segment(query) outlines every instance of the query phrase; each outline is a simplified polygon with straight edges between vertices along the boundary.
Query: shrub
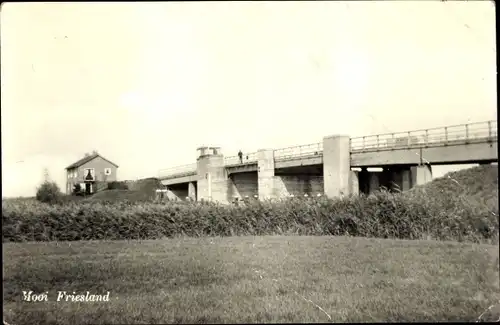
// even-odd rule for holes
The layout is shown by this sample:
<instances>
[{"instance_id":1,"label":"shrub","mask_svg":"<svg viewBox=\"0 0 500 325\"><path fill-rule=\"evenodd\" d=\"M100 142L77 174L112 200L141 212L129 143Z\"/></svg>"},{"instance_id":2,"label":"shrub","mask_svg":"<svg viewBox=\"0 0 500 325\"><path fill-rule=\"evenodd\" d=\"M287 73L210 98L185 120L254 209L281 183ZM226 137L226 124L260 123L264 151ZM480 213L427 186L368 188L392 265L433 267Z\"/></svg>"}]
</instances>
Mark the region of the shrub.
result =
<instances>
[{"instance_id":1,"label":"shrub","mask_svg":"<svg viewBox=\"0 0 500 325\"><path fill-rule=\"evenodd\" d=\"M36 195L36 199L41 202L46 203L52 204L57 203L61 201L62 194L58 186L55 182L45 181L37 190Z\"/></svg>"},{"instance_id":2,"label":"shrub","mask_svg":"<svg viewBox=\"0 0 500 325\"><path fill-rule=\"evenodd\" d=\"M129 188L127 183L125 182L113 181L108 183L108 190L128 190Z\"/></svg>"},{"instance_id":3,"label":"shrub","mask_svg":"<svg viewBox=\"0 0 500 325\"><path fill-rule=\"evenodd\" d=\"M73 195L80 196L84 194L84 192L82 188L80 183L78 183L74 185L72 192Z\"/></svg>"}]
</instances>

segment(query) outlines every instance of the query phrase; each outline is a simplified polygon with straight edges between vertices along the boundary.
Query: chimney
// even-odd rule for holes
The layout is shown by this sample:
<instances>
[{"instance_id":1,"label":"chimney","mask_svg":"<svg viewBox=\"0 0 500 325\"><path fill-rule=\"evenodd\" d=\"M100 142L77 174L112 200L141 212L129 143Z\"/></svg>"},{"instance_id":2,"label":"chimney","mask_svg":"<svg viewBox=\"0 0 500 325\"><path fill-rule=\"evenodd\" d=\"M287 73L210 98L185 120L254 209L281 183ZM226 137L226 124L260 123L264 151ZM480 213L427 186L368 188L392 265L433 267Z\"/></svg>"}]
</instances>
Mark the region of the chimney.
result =
<instances>
[{"instance_id":1,"label":"chimney","mask_svg":"<svg viewBox=\"0 0 500 325\"><path fill-rule=\"evenodd\" d=\"M96 150L93 150L92 154L94 155L98 154Z\"/></svg>"},{"instance_id":2,"label":"chimney","mask_svg":"<svg viewBox=\"0 0 500 325\"><path fill-rule=\"evenodd\" d=\"M84 156L87 157L91 155L89 153L85 153Z\"/></svg>"}]
</instances>

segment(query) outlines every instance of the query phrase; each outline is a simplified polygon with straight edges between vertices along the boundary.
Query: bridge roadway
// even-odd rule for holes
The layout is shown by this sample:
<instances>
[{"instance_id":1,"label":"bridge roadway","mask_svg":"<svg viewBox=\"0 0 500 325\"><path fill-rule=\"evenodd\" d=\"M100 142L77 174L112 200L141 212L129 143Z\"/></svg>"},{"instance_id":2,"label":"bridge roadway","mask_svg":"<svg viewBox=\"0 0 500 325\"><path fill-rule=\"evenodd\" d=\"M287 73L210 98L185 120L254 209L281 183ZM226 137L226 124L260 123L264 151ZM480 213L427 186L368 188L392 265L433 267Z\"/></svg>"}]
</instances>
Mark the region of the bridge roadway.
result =
<instances>
[{"instance_id":1,"label":"bridge roadway","mask_svg":"<svg viewBox=\"0 0 500 325\"><path fill-rule=\"evenodd\" d=\"M351 167L379 167L395 165L418 165L424 163L432 165L494 162L498 160L497 141L497 120L405 132L383 134L350 138L350 161ZM310 144L283 148L274 150L275 169L280 169L303 166L323 165L323 142ZM159 178L164 185L171 185L197 181L197 164L189 164L160 171ZM245 172L256 172L258 167L257 152L244 155L242 163L238 156L224 157L224 165L228 175Z\"/></svg>"}]
</instances>

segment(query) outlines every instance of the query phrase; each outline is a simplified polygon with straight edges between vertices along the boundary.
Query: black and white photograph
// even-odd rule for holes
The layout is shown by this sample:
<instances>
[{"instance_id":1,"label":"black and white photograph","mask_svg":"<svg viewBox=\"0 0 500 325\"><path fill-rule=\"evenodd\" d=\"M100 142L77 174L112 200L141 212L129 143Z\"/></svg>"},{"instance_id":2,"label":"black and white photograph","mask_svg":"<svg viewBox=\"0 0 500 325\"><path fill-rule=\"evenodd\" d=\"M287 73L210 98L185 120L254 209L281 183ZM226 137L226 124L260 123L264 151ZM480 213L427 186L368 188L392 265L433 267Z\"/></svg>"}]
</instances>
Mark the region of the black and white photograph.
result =
<instances>
[{"instance_id":1,"label":"black and white photograph","mask_svg":"<svg viewBox=\"0 0 500 325\"><path fill-rule=\"evenodd\" d=\"M496 21L495 1L182 1L132 2L4 2L0 9L2 178L3 325L266 323L500 322L499 224Z\"/></svg>"}]
</instances>

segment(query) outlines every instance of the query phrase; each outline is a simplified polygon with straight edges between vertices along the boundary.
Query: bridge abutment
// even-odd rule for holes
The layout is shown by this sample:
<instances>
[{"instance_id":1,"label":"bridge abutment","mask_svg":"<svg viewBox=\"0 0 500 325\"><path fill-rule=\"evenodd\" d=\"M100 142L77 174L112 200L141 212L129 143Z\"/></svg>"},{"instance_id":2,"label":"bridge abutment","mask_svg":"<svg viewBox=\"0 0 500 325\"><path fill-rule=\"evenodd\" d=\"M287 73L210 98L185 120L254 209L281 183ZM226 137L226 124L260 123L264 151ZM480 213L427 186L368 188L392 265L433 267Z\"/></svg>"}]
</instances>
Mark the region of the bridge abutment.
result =
<instances>
[{"instance_id":1,"label":"bridge abutment","mask_svg":"<svg viewBox=\"0 0 500 325\"><path fill-rule=\"evenodd\" d=\"M170 200L175 200L173 201L180 200L185 200L185 199L188 194L188 190L186 186L182 184L178 184L180 185L175 185L168 187L166 194L166 197Z\"/></svg>"},{"instance_id":2,"label":"bridge abutment","mask_svg":"<svg viewBox=\"0 0 500 325\"><path fill-rule=\"evenodd\" d=\"M423 185L431 181L432 181L432 169L430 165L418 165L420 166L415 166L411 167L411 187L419 185Z\"/></svg>"},{"instance_id":3,"label":"bridge abutment","mask_svg":"<svg viewBox=\"0 0 500 325\"><path fill-rule=\"evenodd\" d=\"M326 137L323 140L323 166L324 188L325 195L332 198L350 194L351 184L350 151L350 137L342 135L336 135L332 136Z\"/></svg>"},{"instance_id":4,"label":"bridge abutment","mask_svg":"<svg viewBox=\"0 0 500 325\"><path fill-rule=\"evenodd\" d=\"M168 189L166 193L166 196L168 200L176 201L181 199L179 197L177 191L173 191L169 189Z\"/></svg>"}]
</instances>

